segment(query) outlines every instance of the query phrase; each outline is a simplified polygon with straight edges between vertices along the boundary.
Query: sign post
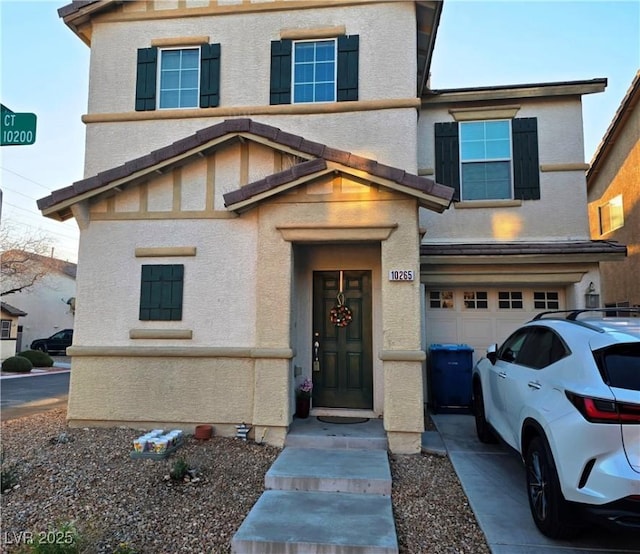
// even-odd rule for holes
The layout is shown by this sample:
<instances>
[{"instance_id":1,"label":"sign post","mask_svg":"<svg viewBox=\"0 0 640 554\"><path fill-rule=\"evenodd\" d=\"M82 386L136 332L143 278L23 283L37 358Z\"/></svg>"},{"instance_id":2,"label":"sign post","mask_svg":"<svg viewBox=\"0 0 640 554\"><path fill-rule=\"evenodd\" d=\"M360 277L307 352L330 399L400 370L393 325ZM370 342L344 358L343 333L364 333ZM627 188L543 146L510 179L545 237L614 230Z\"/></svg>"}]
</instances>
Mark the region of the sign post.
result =
<instances>
[{"instance_id":1,"label":"sign post","mask_svg":"<svg viewBox=\"0 0 640 554\"><path fill-rule=\"evenodd\" d=\"M35 143L36 135L37 116L33 113L14 113L3 105L0 104L1 109L0 120L0 146L19 145L30 145Z\"/></svg>"}]
</instances>

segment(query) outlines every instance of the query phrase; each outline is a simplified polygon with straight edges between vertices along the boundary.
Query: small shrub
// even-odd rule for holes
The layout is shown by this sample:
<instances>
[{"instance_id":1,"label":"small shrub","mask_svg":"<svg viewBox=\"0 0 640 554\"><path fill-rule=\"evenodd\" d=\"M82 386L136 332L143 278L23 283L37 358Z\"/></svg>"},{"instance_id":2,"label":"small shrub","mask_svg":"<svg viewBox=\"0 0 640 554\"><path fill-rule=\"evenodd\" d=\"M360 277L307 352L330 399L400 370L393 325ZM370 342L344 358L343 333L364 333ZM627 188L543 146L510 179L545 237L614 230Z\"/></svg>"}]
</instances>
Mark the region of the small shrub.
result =
<instances>
[{"instance_id":1,"label":"small shrub","mask_svg":"<svg viewBox=\"0 0 640 554\"><path fill-rule=\"evenodd\" d=\"M2 371L10 372L23 373L28 373L33 369L33 365L31 361L27 358L20 356L13 356L8 358L3 361L1 367Z\"/></svg>"},{"instance_id":2,"label":"small shrub","mask_svg":"<svg viewBox=\"0 0 640 554\"><path fill-rule=\"evenodd\" d=\"M48 353L40 351L34 350L27 350L16 354L19 356L29 359L33 365L33 367L53 367L54 361Z\"/></svg>"},{"instance_id":3,"label":"small shrub","mask_svg":"<svg viewBox=\"0 0 640 554\"><path fill-rule=\"evenodd\" d=\"M126 542L122 542L113 550L112 554L138 554L138 551Z\"/></svg>"},{"instance_id":4,"label":"small shrub","mask_svg":"<svg viewBox=\"0 0 640 554\"><path fill-rule=\"evenodd\" d=\"M18 482L18 475L17 468L16 464L11 464L5 463L4 458L4 451L1 457L0 482L0 492L4 493L4 492L12 489Z\"/></svg>"},{"instance_id":5,"label":"small shrub","mask_svg":"<svg viewBox=\"0 0 640 554\"><path fill-rule=\"evenodd\" d=\"M187 475L189 467L186 461L182 458L177 458L173 463L169 474L171 479L175 481L182 481Z\"/></svg>"}]
</instances>

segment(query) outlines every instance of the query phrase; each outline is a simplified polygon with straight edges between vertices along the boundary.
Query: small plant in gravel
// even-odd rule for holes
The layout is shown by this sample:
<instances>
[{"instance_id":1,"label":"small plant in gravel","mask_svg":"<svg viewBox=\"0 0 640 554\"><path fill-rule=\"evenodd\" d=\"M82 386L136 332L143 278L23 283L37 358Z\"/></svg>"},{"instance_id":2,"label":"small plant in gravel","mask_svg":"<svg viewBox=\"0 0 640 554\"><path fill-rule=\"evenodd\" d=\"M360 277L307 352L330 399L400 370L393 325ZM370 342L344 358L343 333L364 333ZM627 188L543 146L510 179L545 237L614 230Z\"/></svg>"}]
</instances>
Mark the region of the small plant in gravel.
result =
<instances>
[{"instance_id":1,"label":"small plant in gravel","mask_svg":"<svg viewBox=\"0 0 640 554\"><path fill-rule=\"evenodd\" d=\"M177 458L173 463L171 467L169 475L172 481L183 481L186 476L188 475L189 467L187 463L184 458Z\"/></svg>"},{"instance_id":2,"label":"small plant in gravel","mask_svg":"<svg viewBox=\"0 0 640 554\"><path fill-rule=\"evenodd\" d=\"M1 367L2 371L9 372L22 373L26 373L30 372L33 368L33 364L28 358L20 356L13 356L8 358L3 361Z\"/></svg>"},{"instance_id":3,"label":"small plant in gravel","mask_svg":"<svg viewBox=\"0 0 640 554\"><path fill-rule=\"evenodd\" d=\"M138 551L126 542L121 542L112 552L112 554L138 554Z\"/></svg>"},{"instance_id":4,"label":"small plant in gravel","mask_svg":"<svg viewBox=\"0 0 640 554\"><path fill-rule=\"evenodd\" d=\"M34 350L27 350L19 353L17 355L28 359L32 363L33 367L53 367L54 361L48 353L40 351Z\"/></svg>"},{"instance_id":5,"label":"small plant in gravel","mask_svg":"<svg viewBox=\"0 0 640 554\"><path fill-rule=\"evenodd\" d=\"M1 459L0 466L1 464L0 477L0 492L4 493L13 489L18 483L18 473L16 464L12 463L5 463L5 457L3 452L0 459Z\"/></svg>"}]
</instances>

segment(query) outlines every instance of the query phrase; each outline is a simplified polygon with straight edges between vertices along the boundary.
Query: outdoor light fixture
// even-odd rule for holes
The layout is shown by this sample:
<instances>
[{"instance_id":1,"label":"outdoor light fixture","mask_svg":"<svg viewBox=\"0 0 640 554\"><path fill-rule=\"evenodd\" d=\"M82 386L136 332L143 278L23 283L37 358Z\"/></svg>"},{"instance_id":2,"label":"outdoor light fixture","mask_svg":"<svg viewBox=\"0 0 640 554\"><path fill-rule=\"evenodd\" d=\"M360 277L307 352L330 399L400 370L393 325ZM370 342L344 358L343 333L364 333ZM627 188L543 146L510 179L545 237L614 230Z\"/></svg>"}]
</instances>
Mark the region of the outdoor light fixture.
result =
<instances>
[{"instance_id":1,"label":"outdoor light fixture","mask_svg":"<svg viewBox=\"0 0 640 554\"><path fill-rule=\"evenodd\" d=\"M596 293L596 290L593 282L590 282L585 294L585 308L590 309L598 308L600 303L600 295Z\"/></svg>"}]
</instances>

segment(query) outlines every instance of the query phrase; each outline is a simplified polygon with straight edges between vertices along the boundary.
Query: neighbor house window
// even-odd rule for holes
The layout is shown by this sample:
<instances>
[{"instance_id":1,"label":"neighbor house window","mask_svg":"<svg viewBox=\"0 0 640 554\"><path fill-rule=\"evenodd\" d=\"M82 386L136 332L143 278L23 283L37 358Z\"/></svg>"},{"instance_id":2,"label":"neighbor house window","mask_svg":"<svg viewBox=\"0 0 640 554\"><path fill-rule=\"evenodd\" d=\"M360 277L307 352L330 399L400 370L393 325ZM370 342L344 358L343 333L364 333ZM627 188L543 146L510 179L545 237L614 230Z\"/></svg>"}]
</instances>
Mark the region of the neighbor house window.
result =
<instances>
[{"instance_id":1,"label":"neighbor house window","mask_svg":"<svg viewBox=\"0 0 640 554\"><path fill-rule=\"evenodd\" d=\"M435 144L435 177L437 182L454 188L454 201L495 200L540 200L538 141L537 118L517 118L512 120L493 120L438 123L434 124Z\"/></svg>"},{"instance_id":2,"label":"neighbor house window","mask_svg":"<svg viewBox=\"0 0 640 554\"><path fill-rule=\"evenodd\" d=\"M505 120L485 121L464 122L460 124L461 200L512 199L511 130L510 122Z\"/></svg>"},{"instance_id":3,"label":"neighbor house window","mask_svg":"<svg viewBox=\"0 0 640 554\"><path fill-rule=\"evenodd\" d=\"M499 309L523 309L523 293L520 291L498 291L498 305Z\"/></svg>"},{"instance_id":4,"label":"neighbor house window","mask_svg":"<svg viewBox=\"0 0 640 554\"><path fill-rule=\"evenodd\" d=\"M454 309L453 291L429 291L429 304L431 308Z\"/></svg>"},{"instance_id":5,"label":"neighbor house window","mask_svg":"<svg viewBox=\"0 0 640 554\"><path fill-rule=\"evenodd\" d=\"M8 339L10 338L11 326L11 320L1 320L0 323L0 339Z\"/></svg>"},{"instance_id":6,"label":"neighbor house window","mask_svg":"<svg viewBox=\"0 0 640 554\"><path fill-rule=\"evenodd\" d=\"M551 310L559 310L559 297L558 292L534 291L534 309Z\"/></svg>"},{"instance_id":7,"label":"neighbor house window","mask_svg":"<svg viewBox=\"0 0 640 554\"><path fill-rule=\"evenodd\" d=\"M160 49L156 47L138 49L137 57L137 71L135 105L136 111L148 111L158 109L193 108L204 108L219 106L220 70L220 44L203 44L198 47Z\"/></svg>"},{"instance_id":8,"label":"neighbor house window","mask_svg":"<svg viewBox=\"0 0 640 554\"><path fill-rule=\"evenodd\" d=\"M610 200L604 205L599 207L600 233L605 234L619 228L623 227L624 223L623 204L622 195L618 195Z\"/></svg>"},{"instance_id":9,"label":"neighbor house window","mask_svg":"<svg viewBox=\"0 0 640 554\"><path fill-rule=\"evenodd\" d=\"M464 309L488 309L488 295L486 291L466 291L463 293L464 305Z\"/></svg>"},{"instance_id":10,"label":"neighbor house window","mask_svg":"<svg viewBox=\"0 0 640 554\"><path fill-rule=\"evenodd\" d=\"M143 265L141 275L141 288L139 320L182 320L183 283L184 277L184 266L180 264L174 265Z\"/></svg>"},{"instance_id":11,"label":"neighbor house window","mask_svg":"<svg viewBox=\"0 0 640 554\"><path fill-rule=\"evenodd\" d=\"M275 105L281 104L354 101L358 100L359 70L359 35L337 37L333 39L295 41L288 39L271 42L270 104Z\"/></svg>"}]
</instances>

